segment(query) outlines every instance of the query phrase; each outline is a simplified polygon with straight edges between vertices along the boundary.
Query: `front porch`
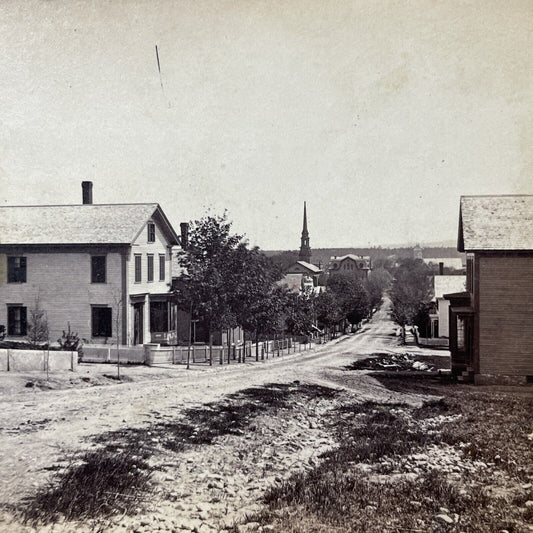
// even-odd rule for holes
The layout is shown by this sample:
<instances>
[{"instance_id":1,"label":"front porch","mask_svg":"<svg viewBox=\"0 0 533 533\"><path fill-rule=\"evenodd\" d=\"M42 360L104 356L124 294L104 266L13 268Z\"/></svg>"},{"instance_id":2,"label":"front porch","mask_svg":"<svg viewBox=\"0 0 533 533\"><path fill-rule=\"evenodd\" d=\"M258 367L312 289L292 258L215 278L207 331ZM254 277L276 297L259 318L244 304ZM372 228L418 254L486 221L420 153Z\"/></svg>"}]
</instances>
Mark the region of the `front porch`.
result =
<instances>
[{"instance_id":1,"label":"front porch","mask_svg":"<svg viewBox=\"0 0 533 533\"><path fill-rule=\"evenodd\" d=\"M449 347L451 355L451 367L452 373L462 380L473 378L475 371L474 342L474 310L471 304L471 296L469 292L462 292L443 295L450 302L449 311Z\"/></svg>"},{"instance_id":2,"label":"front porch","mask_svg":"<svg viewBox=\"0 0 533 533\"><path fill-rule=\"evenodd\" d=\"M178 325L177 320L178 314L176 304L173 302L169 293L157 294L145 293L147 294L133 295L130 296L131 330L130 335L132 345L141 345L149 343L155 343L163 345L173 345L177 344L177 337Z\"/></svg>"}]
</instances>

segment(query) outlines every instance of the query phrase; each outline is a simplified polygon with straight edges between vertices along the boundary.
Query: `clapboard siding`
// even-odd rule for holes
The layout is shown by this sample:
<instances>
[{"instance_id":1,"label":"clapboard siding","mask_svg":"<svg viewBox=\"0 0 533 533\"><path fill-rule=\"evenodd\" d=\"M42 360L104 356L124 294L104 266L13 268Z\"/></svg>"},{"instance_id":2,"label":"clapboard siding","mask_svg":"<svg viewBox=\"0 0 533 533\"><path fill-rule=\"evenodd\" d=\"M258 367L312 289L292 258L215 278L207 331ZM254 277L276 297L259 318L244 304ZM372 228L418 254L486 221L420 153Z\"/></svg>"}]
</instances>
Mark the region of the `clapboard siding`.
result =
<instances>
[{"instance_id":1,"label":"clapboard siding","mask_svg":"<svg viewBox=\"0 0 533 533\"><path fill-rule=\"evenodd\" d=\"M106 253L101 251L97 255L106 255L106 283L91 283L91 253L86 253L65 251L49 253L33 253L22 250L18 253L14 251L8 255L24 255L27 259L27 283L4 283L0 285L0 324L7 325L7 304L20 304L28 308L28 319L30 308L34 307L37 298L41 308L46 310L51 342L59 339L69 322L72 330L78 333L80 337L91 339L91 305L101 305L115 307L115 298L120 299L122 294L121 271L122 258L119 252ZM116 336L115 308L113 309L113 335ZM119 332L123 326L120 319Z\"/></svg>"},{"instance_id":2,"label":"clapboard siding","mask_svg":"<svg viewBox=\"0 0 533 533\"><path fill-rule=\"evenodd\" d=\"M509 256L479 256L479 297L478 301L479 325L479 372L483 374L533 375L533 254Z\"/></svg>"},{"instance_id":3,"label":"clapboard siding","mask_svg":"<svg viewBox=\"0 0 533 533\"><path fill-rule=\"evenodd\" d=\"M164 293L168 292L171 281L171 266L170 255L167 242L157 222L153 221L155 224L155 242L148 242L147 235L147 225L145 224L132 246L128 269L129 290L129 294L156 293ZM135 255L137 254L141 256L142 265L140 282L135 282ZM150 253L154 258L154 264L153 281L148 282L147 278L148 270L148 260L147 258ZM165 255L165 280L160 281L159 276L159 255Z\"/></svg>"}]
</instances>

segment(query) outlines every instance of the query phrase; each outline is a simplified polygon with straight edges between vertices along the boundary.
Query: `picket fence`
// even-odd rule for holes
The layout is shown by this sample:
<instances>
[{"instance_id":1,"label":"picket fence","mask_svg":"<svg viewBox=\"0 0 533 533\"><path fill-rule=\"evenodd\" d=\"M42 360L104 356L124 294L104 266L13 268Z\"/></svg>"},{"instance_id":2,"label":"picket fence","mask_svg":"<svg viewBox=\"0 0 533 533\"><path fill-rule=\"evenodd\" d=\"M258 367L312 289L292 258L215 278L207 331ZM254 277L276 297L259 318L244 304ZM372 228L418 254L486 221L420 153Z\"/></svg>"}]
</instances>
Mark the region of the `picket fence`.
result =
<instances>
[{"instance_id":1,"label":"picket fence","mask_svg":"<svg viewBox=\"0 0 533 533\"><path fill-rule=\"evenodd\" d=\"M227 346L216 345L212 346L211 355L208 345L175 346L163 346L156 344L149 344L142 346L136 346L96 345L83 345L81 361L92 363L110 363L133 364L161 365L206 364L229 364L233 362L243 362L257 359L262 360L287 354L300 352L311 349L312 344L308 342L301 342L301 339L287 338L283 339L260 342L257 350L255 343L247 342L245 346L242 344Z\"/></svg>"}]
</instances>

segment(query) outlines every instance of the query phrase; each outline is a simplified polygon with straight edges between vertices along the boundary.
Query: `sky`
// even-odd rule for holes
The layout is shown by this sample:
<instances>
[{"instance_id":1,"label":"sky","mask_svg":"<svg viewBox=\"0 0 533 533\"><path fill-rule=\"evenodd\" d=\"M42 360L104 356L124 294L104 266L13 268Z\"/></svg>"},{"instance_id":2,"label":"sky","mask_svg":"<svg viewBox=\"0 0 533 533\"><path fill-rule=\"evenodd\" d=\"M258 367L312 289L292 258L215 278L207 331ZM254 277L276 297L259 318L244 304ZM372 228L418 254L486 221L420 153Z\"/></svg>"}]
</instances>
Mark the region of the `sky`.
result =
<instances>
[{"instance_id":1,"label":"sky","mask_svg":"<svg viewBox=\"0 0 533 533\"><path fill-rule=\"evenodd\" d=\"M94 203L158 202L177 230L180 222L228 211L234 230L265 250L299 248L303 206L306 200L311 248L427 243L456 240L460 196L475 194L533 194L533 2L529 0L394 0L374 2L367 0L183 0L1 0L0 15L0 205L64 204L81 203L81 180L94 181Z\"/></svg>"}]
</instances>

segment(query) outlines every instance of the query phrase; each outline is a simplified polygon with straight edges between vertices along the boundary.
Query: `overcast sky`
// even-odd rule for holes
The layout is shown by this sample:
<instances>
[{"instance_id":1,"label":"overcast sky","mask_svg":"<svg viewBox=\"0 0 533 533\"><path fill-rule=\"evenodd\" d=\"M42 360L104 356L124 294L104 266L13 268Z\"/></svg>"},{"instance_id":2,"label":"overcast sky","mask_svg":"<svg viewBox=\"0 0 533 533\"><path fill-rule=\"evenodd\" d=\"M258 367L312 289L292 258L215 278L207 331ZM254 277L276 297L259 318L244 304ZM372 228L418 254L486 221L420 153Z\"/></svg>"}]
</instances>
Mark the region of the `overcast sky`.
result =
<instances>
[{"instance_id":1,"label":"overcast sky","mask_svg":"<svg viewBox=\"0 0 533 533\"><path fill-rule=\"evenodd\" d=\"M298 249L303 205L306 199L312 248L455 240L460 194L533 194L533 4L532 0L352 1L271 0L141 1L1 0L0 15L0 205L81 203L81 180L94 181L94 203L158 201L173 224L201 217L209 207L216 214L227 208L236 231L245 232L251 242L265 249ZM154 46L160 51L161 80Z\"/></svg>"}]
</instances>

